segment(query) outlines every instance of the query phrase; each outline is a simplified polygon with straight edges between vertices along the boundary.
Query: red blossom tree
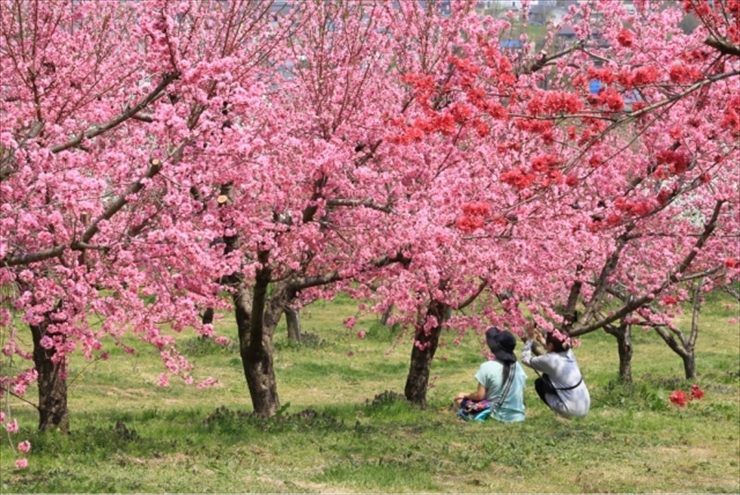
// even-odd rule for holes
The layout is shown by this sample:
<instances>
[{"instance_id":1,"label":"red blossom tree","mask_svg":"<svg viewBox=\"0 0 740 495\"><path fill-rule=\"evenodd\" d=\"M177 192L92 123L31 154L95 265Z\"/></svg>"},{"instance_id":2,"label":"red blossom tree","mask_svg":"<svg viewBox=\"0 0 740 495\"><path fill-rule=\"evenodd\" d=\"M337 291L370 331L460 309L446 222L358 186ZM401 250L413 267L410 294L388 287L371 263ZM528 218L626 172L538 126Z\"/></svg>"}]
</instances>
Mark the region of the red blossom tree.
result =
<instances>
[{"instance_id":1,"label":"red blossom tree","mask_svg":"<svg viewBox=\"0 0 740 495\"><path fill-rule=\"evenodd\" d=\"M486 273L505 282L515 304L508 304L513 314L523 302L542 327L564 326L573 337L603 328L618 337L621 375L628 378L631 354L630 325L640 323L660 329L671 320L673 305L661 304L661 297L687 299L680 283L710 276L725 283L737 276L737 269L723 261L736 255L739 226L737 164L740 160L735 110L728 107L740 88L740 69L736 31L738 13L733 2L715 2L714 7L699 1L682 4L653 2L641 4L634 16L606 1L580 5L565 21L572 24L578 39L571 47L547 43L541 53L522 52L514 60L498 46L503 26L490 19L466 26L468 42L460 44L449 61L454 70L444 79L408 75L404 79L414 86L425 119L405 119L400 144L447 138L465 158L465 172L453 171L456 188L468 177L464 173L480 168L452 202L462 213L455 226L476 245L459 265L471 280ZM698 9L703 26L686 36L677 26L684 13L693 9ZM493 213L488 221L464 212L462 201L491 204ZM596 79L606 86L597 95L589 92L589 81ZM425 185L430 195L440 194L447 183ZM524 318L507 315L511 329L518 331ZM433 279L425 292L440 291ZM508 313L503 307L489 321Z\"/></svg>"}]
</instances>

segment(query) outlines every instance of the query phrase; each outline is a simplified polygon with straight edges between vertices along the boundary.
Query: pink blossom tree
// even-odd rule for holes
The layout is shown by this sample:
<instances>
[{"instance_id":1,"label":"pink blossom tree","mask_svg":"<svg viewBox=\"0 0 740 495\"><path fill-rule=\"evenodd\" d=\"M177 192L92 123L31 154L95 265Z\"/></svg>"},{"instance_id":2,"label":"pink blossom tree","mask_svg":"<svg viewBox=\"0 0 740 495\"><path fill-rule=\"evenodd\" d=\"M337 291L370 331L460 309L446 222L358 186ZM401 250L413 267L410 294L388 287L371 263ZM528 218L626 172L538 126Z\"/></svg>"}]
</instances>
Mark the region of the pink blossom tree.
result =
<instances>
[{"instance_id":1,"label":"pink blossom tree","mask_svg":"<svg viewBox=\"0 0 740 495\"><path fill-rule=\"evenodd\" d=\"M158 1L98 4L61 1L39 2L7 0L2 3L0 50L3 54L0 144L0 173L2 193L0 276L3 292L4 355L35 361L33 369L1 379L2 392L21 396L29 383L38 376L40 427L68 429L66 355L79 347L87 358L106 357L100 338L111 335L116 342L127 329L158 348L170 373L191 380L189 363L175 350L173 337L162 333L161 325L169 323L176 332L190 325L205 335L213 335L212 326L200 324L199 309L219 304L215 279L233 270L223 258L214 256L212 240L222 233L209 228L207 204L216 202L209 164L218 162L220 152L209 144L226 125L224 114L228 98L236 94L244 105L261 106L261 87L256 76L284 33L269 23L269 3L253 1L222 3ZM33 353L29 353L21 331L24 324L31 330ZM242 131L247 137L259 122L247 122Z\"/></svg>"},{"instance_id":2,"label":"pink blossom tree","mask_svg":"<svg viewBox=\"0 0 740 495\"><path fill-rule=\"evenodd\" d=\"M621 354L630 351L624 335L638 310L666 323L666 308L655 304L663 293L676 291L678 282L720 272L728 281L737 271L724 261L735 255L738 225L738 187L734 165L738 162L738 115L723 102L734 99L738 88L737 9L734 3L686 2L683 9L697 11L704 25L687 36L678 29L683 6L653 2L640 4L636 17L615 9L613 3L597 2L574 10L570 19L579 40L571 46L557 46L552 36L541 53L521 52L515 59L502 53L491 28L467 31L474 43L459 46L453 77L444 81L414 80L415 88L428 94L426 119L409 123L405 136L443 133L435 122L454 122L455 139L472 127L484 138L475 143L463 139L465 151L495 163L476 176L494 179L466 192L468 200L500 209L489 216L463 214L459 226L471 233L501 280L501 259L514 270L505 279L516 302L523 302L543 327L563 326L575 337L601 328L617 334ZM597 94L589 93L589 81L597 80L607 86ZM448 104L440 110L428 104L443 97ZM509 238L500 235L506 224L512 224ZM510 321L515 332L522 318ZM477 267L469 276L486 272ZM614 296L623 303L614 309ZM467 257L465 267L476 265Z\"/></svg>"}]
</instances>

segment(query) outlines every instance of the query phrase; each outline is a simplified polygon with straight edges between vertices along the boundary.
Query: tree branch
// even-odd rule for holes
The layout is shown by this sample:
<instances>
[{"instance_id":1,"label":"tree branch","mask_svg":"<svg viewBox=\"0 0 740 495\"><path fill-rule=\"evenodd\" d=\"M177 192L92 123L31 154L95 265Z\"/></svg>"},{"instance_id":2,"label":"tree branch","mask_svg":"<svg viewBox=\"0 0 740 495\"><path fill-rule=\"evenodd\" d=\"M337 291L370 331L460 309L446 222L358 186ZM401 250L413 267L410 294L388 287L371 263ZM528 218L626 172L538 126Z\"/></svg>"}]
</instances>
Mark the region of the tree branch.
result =
<instances>
[{"instance_id":1,"label":"tree branch","mask_svg":"<svg viewBox=\"0 0 740 495\"><path fill-rule=\"evenodd\" d=\"M331 199L326 201L327 206L334 207L353 207L362 206L371 209L381 211L387 213L395 213L393 209L388 206L375 204L372 199Z\"/></svg>"},{"instance_id":2,"label":"tree branch","mask_svg":"<svg viewBox=\"0 0 740 495\"><path fill-rule=\"evenodd\" d=\"M78 146L84 140L93 138L116 127L134 116L152 102L158 98L165 88L181 75L178 71L166 73L157 87L136 105L126 110L122 113L104 124L98 125L94 125L86 131L81 133L76 137L66 142L50 147L51 153L57 153Z\"/></svg>"},{"instance_id":3,"label":"tree branch","mask_svg":"<svg viewBox=\"0 0 740 495\"><path fill-rule=\"evenodd\" d=\"M579 325L573 331L569 332L570 336L574 337L586 334L604 327L604 326L622 318L636 309L649 303L659 294L668 287L682 280L681 275L689 267L716 227L718 217L724 203L722 200L716 202L712 215L694 246L683 260L672 272L663 283L655 290L631 301L615 312L589 325ZM583 321L589 321L585 317Z\"/></svg>"},{"instance_id":4,"label":"tree branch","mask_svg":"<svg viewBox=\"0 0 740 495\"><path fill-rule=\"evenodd\" d=\"M152 159L149 168L142 178L135 182L122 194L112 203L108 207L101 215L94 220L78 241L74 241L79 249L91 239L98 231L100 222L109 219L124 207L128 202L128 196L139 192L144 186L141 179L151 179L159 173L163 165L162 161L156 159ZM69 246L65 244L41 251L20 256L0 259L0 266L8 267L12 266L25 265L61 256ZM188 142L183 142L170 156L177 154Z\"/></svg>"},{"instance_id":5,"label":"tree branch","mask_svg":"<svg viewBox=\"0 0 740 495\"><path fill-rule=\"evenodd\" d=\"M711 35L706 38L704 43L709 46L716 49L721 53L727 55L740 56L740 46L733 45L724 40L721 40Z\"/></svg>"},{"instance_id":6,"label":"tree branch","mask_svg":"<svg viewBox=\"0 0 740 495\"><path fill-rule=\"evenodd\" d=\"M325 285L345 279L349 277L348 275L341 275L337 269L322 275L311 277L303 277L297 278L289 282L290 289L295 292L305 289ZM394 263L400 263L406 266L411 263L411 259L405 256L401 251L393 257L387 256L379 257L371 261L359 270L360 273L364 272L371 268L381 268Z\"/></svg>"},{"instance_id":7,"label":"tree branch","mask_svg":"<svg viewBox=\"0 0 740 495\"><path fill-rule=\"evenodd\" d=\"M457 310L461 310L472 304L487 286L488 282L485 280L483 280L476 291L472 294L465 300L454 307Z\"/></svg>"}]
</instances>

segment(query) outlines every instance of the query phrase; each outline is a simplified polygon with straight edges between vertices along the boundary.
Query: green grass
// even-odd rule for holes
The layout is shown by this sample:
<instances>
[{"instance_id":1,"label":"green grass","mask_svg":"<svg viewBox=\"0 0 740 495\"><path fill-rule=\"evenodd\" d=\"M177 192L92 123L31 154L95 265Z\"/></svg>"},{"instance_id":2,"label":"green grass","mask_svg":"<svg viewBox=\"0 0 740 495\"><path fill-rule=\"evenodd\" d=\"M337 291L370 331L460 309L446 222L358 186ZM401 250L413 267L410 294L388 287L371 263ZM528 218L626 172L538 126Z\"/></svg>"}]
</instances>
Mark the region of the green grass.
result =
<instances>
[{"instance_id":1,"label":"green grass","mask_svg":"<svg viewBox=\"0 0 740 495\"><path fill-rule=\"evenodd\" d=\"M600 331L583 337L583 345L576 352L592 395L592 410L586 418L567 420L556 417L538 400L530 382L526 390L527 421L519 424L463 423L447 408L451 397L459 391L472 391L481 348L477 337L467 336L458 347L451 343L457 334L446 334L432 369L433 387L428 391L429 408L416 409L401 399L411 347L401 330L381 327L373 317L361 318L355 330L344 329L342 319L356 314L355 305L346 297L308 307L302 323L307 342L299 345L287 341L285 327L277 329L275 365L283 411L273 420L254 418L236 346L221 347L185 334L178 337L181 350L195 363L195 381L211 376L219 380L218 386L202 391L173 379L169 388L156 387L157 377L163 369L155 351L142 346L134 357L117 353L107 361L72 360L70 376L76 378L70 389L71 435L35 432L33 408L15 400L9 404L22 426L20 434L0 440L0 492L347 492L690 492L737 493L740 489L740 354L739 329L727 322L738 315L738 306L725 307L730 300L714 294L703 311L697 352L698 382L707 396L681 409L669 403L668 396L677 388L686 389L680 360L655 334L634 330L633 387L616 382L617 356L614 339ZM14 444L27 437L33 445L27 470L16 470ZM235 339L234 320L227 317L217 325L221 333ZM364 340L355 335L360 328L368 333Z\"/></svg>"}]
</instances>

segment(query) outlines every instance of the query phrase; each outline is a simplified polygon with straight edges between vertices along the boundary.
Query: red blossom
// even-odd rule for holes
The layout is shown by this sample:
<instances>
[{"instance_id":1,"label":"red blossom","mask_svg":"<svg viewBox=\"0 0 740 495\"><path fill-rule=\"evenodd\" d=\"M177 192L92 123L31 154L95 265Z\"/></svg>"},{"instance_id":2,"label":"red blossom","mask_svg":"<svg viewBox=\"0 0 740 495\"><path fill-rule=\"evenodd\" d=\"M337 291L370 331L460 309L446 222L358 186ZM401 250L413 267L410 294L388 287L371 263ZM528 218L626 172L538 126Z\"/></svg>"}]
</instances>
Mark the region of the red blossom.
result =
<instances>
[{"instance_id":1,"label":"red blossom","mask_svg":"<svg viewBox=\"0 0 740 495\"><path fill-rule=\"evenodd\" d=\"M610 70L602 68L588 68L588 76L590 80L597 80L608 86L617 81L619 76Z\"/></svg>"},{"instance_id":2,"label":"red blossom","mask_svg":"<svg viewBox=\"0 0 740 495\"><path fill-rule=\"evenodd\" d=\"M473 112L470 106L462 104L457 104L452 107L450 111L456 122L464 122L472 116Z\"/></svg>"},{"instance_id":3,"label":"red blossom","mask_svg":"<svg viewBox=\"0 0 740 495\"><path fill-rule=\"evenodd\" d=\"M543 173L555 168L558 166L558 161L556 156L551 154L547 154L534 157L532 161L532 169L536 172Z\"/></svg>"},{"instance_id":4,"label":"red blossom","mask_svg":"<svg viewBox=\"0 0 740 495\"><path fill-rule=\"evenodd\" d=\"M671 164L670 171L677 175L684 173L688 169L690 162L688 156L681 152L668 149L669 150L662 150L656 154L656 159L658 164Z\"/></svg>"},{"instance_id":5,"label":"red blossom","mask_svg":"<svg viewBox=\"0 0 740 495\"><path fill-rule=\"evenodd\" d=\"M633 85L638 86L643 86L651 84L656 82L660 77L660 71L656 67L652 66L648 66L637 69L633 74L632 81Z\"/></svg>"},{"instance_id":6,"label":"red blossom","mask_svg":"<svg viewBox=\"0 0 740 495\"><path fill-rule=\"evenodd\" d=\"M687 406L687 399L686 394L682 391L676 390L671 394L669 398L672 403L678 406L683 407Z\"/></svg>"},{"instance_id":7,"label":"red blossom","mask_svg":"<svg viewBox=\"0 0 740 495\"><path fill-rule=\"evenodd\" d=\"M477 217L463 216L456 221L456 227L463 232L467 233L471 233L480 228L484 227L484 221L482 217Z\"/></svg>"},{"instance_id":8,"label":"red blossom","mask_svg":"<svg viewBox=\"0 0 740 495\"><path fill-rule=\"evenodd\" d=\"M513 170L502 173L500 178L502 182L511 185L520 190L528 187L532 184L535 179L535 175L530 173L525 173L520 169L513 169Z\"/></svg>"},{"instance_id":9,"label":"red blossom","mask_svg":"<svg viewBox=\"0 0 740 495\"><path fill-rule=\"evenodd\" d=\"M657 200L660 206L665 206L668 202L673 194L673 191L672 191L668 189L662 189L658 195Z\"/></svg>"},{"instance_id":10,"label":"red blossom","mask_svg":"<svg viewBox=\"0 0 740 495\"><path fill-rule=\"evenodd\" d=\"M673 64L669 70L669 75L672 82L683 84L690 83L702 78L703 74L695 68L682 64Z\"/></svg>"},{"instance_id":11,"label":"red blossom","mask_svg":"<svg viewBox=\"0 0 740 495\"><path fill-rule=\"evenodd\" d=\"M702 399L705 395L705 393L698 385L694 384L692 386L691 384L690 400L698 400Z\"/></svg>"},{"instance_id":12,"label":"red blossom","mask_svg":"<svg viewBox=\"0 0 740 495\"><path fill-rule=\"evenodd\" d=\"M633 33L628 30L623 28L617 35L617 40L620 45L626 47L631 47L633 43Z\"/></svg>"},{"instance_id":13,"label":"red blossom","mask_svg":"<svg viewBox=\"0 0 740 495\"><path fill-rule=\"evenodd\" d=\"M724 265L728 268L734 269L740 266L740 261L738 258L730 257L732 258L728 258L724 261Z\"/></svg>"},{"instance_id":14,"label":"red blossom","mask_svg":"<svg viewBox=\"0 0 740 495\"><path fill-rule=\"evenodd\" d=\"M484 202L479 203L468 203L462 206L462 210L466 216L481 216L485 217L491 215L491 209L489 204Z\"/></svg>"},{"instance_id":15,"label":"red blossom","mask_svg":"<svg viewBox=\"0 0 740 495\"><path fill-rule=\"evenodd\" d=\"M678 126L673 126L669 131L669 136L673 139L677 141L681 139L683 136L683 132L682 128Z\"/></svg>"},{"instance_id":16,"label":"red blossom","mask_svg":"<svg viewBox=\"0 0 740 495\"><path fill-rule=\"evenodd\" d=\"M618 225L623 221L623 217L621 215L615 214L609 214L606 219L605 222L608 226L614 226Z\"/></svg>"},{"instance_id":17,"label":"red blossom","mask_svg":"<svg viewBox=\"0 0 740 495\"><path fill-rule=\"evenodd\" d=\"M475 129L479 137L483 138L489 135L490 129L488 125L484 122L476 118L472 123L473 128Z\"/></svg>"},{"instance_id":18,"label":"red blossom","mask_svg":"<svg viewBox=\"0 0 740 495\"><path fill-rule=\"evenodd\" d=\"M678 298L674 296L671 296L667 295L662 297L662 301L665 305L672 306L677 304L678 302Z\"/></svg>"}]
</instances>

